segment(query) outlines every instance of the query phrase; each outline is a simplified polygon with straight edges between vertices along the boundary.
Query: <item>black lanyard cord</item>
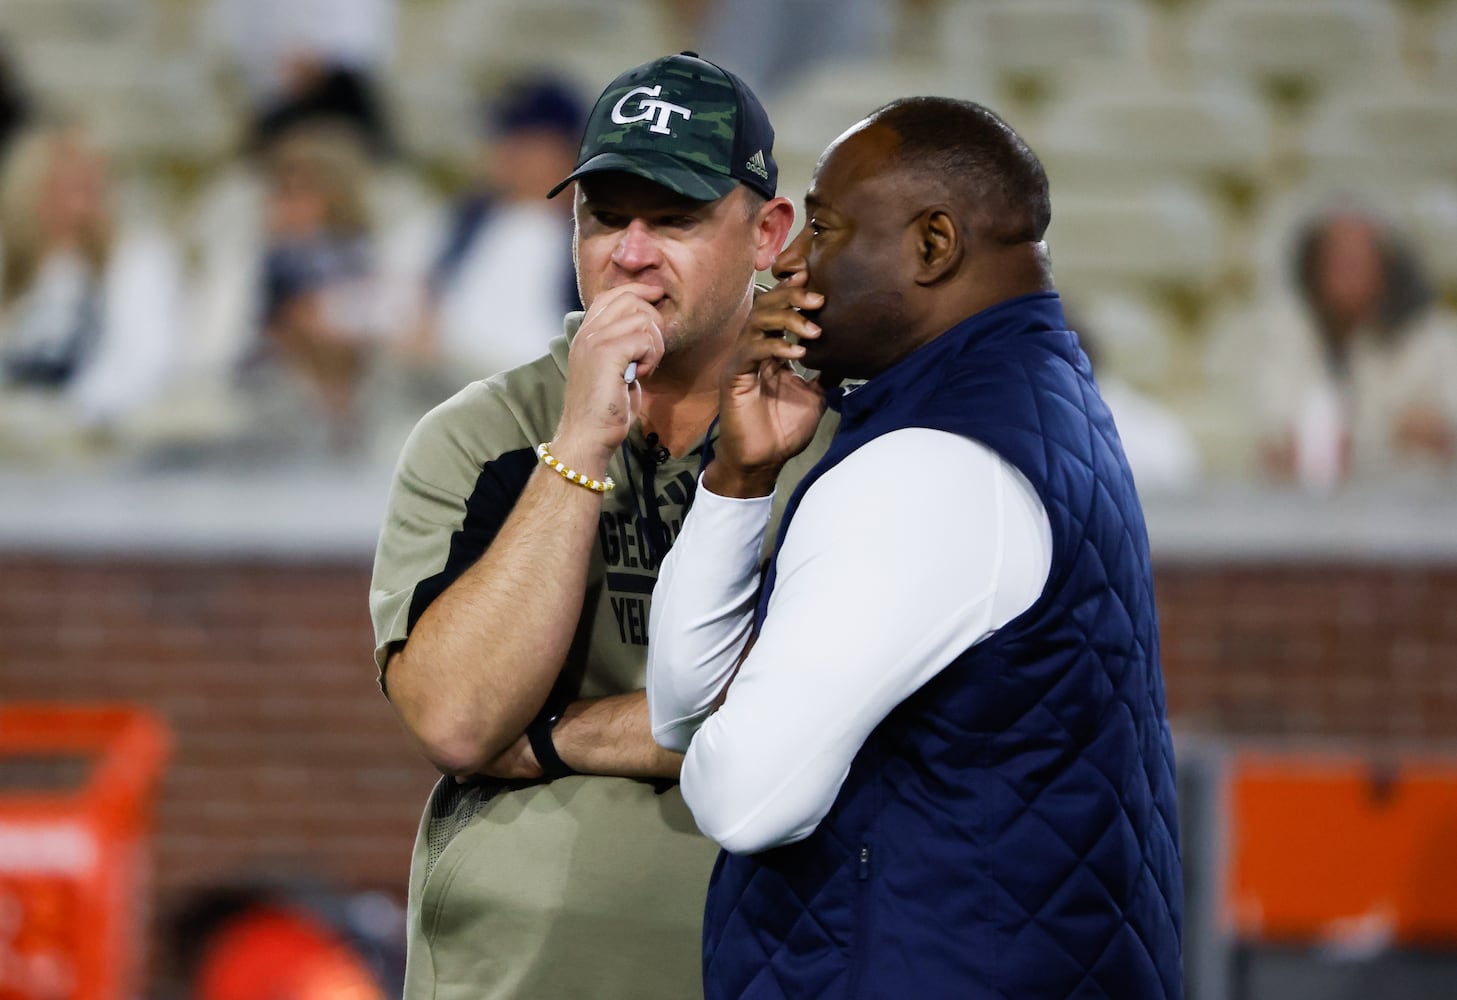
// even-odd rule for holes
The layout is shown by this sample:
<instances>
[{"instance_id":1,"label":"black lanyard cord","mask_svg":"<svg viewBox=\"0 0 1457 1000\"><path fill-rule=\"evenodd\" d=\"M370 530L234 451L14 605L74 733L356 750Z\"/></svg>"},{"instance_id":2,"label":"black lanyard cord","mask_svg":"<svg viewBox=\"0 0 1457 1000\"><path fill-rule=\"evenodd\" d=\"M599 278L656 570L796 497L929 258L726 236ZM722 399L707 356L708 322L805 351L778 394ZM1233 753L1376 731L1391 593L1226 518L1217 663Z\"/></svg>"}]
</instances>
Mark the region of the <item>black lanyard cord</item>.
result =
<instances>
[{"instance_id":1,"label":"black lanyard cord","mask_svg":"<svg viewBox=\"0 0 1457 1000\"><path fill-rule=\"evenodd\" d=\"M656 433L646 435L648 450L645 460L641 462L642 492L645 502L640 499L637 484L633 481L629 449L625 439L621 445L626 480L632 495L634 514L638 522L640 535L647 544L654 568L660 565L671 545L671 538L660 514L655 483L657 469L667 456L667 449L660 446ZM711 438L719 420L716 415L702 439L698 473L688 490L684 508L685 518L695 496L698 480L712 459L714 452Z\"/></svg>"}]
</instances>

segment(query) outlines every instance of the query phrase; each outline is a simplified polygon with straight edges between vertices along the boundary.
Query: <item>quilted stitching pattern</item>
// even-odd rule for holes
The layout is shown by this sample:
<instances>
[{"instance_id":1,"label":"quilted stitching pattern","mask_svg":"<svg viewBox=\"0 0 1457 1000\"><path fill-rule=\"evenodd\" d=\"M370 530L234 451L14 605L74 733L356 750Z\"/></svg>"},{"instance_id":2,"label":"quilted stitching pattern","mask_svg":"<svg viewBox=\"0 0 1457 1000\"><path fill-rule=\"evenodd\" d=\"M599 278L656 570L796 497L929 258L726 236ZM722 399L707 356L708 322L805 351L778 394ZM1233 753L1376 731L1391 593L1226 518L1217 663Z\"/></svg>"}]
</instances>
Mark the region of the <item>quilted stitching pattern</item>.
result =
<instances>
[{"instance_id":1,"label":"quilted stitching pattern","mask_svg":"<svg viewBox=\"0 0 1457 1000\"><path fill-rule=\"evenodd\" d=\"M832 811L808 841L749 859L724 857L714 879L705 926L705 978L710 998L882 996L1178 998L1183 995L1178 959L1181 909L1172 748L1166 724L1145 528L1116 433L1053 297L1035 297L997 316L984 314L934 342L845 400L840 435L814 476L875 435L909 424L954 430L982 440L1024 471L1042 497L1054 530L1054 565L1048 588L1036 606L993 638L966 653L882 723L858 758ZM859 849L874 846L869 879L860 879Z\"/></svg>"}]
</instances>

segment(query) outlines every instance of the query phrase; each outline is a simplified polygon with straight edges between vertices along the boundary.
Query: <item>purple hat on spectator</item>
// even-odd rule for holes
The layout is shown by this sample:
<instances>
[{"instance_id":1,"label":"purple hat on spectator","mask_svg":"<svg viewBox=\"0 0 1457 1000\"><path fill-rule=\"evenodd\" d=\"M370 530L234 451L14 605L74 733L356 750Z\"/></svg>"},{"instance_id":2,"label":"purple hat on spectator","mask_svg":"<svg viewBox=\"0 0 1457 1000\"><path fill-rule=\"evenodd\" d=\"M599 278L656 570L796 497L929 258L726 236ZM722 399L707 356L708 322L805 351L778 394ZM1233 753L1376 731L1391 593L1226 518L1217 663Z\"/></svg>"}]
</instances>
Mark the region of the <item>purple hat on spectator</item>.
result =
<instances>
[{"instance_id":1,"label":"purple hat on spectator","mask_svg":"<svg viewBox=\"0 0 1457 1000\"><path fill-rule=\"evenodd\" d=\"M485 111L485 123L492 132L499 135L531 130L556 131L574 143L579 141L585 126L586 114L585 101L575 88L559 78L544 73L520 79L508 85L502 94L488 102Z\"/></svg>"}]
</instances>

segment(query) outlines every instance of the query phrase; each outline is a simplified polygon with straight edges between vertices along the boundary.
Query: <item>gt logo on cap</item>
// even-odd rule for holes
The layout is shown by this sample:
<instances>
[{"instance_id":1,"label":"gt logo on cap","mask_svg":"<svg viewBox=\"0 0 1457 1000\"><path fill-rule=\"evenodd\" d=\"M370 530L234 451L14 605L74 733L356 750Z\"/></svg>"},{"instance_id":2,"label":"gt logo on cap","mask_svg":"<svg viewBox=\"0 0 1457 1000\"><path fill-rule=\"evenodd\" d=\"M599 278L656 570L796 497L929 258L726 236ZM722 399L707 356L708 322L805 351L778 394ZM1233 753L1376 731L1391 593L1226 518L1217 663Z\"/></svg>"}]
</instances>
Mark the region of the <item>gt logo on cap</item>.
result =
<instances>
[{"instance_id":1,"label":"gt logo on cap","mask_svg":"<svg viewBox=\"0 0 1457 1000\"><path fill-rule=\"evenodd\" d=\"M652 87L637 87L623 95L612 109L611 116L614 123L625 124L657 118L648 130L660 134L672 134L667 124L673 114L681 115L686 120L691 119L692 113L690 109L669 102L656 99L662 88L660 84ZM622 111L625 104L635 95L647 95L648 99L640 99L637 103L638 113L629 117Z\"/></svg>"}]
</instances>

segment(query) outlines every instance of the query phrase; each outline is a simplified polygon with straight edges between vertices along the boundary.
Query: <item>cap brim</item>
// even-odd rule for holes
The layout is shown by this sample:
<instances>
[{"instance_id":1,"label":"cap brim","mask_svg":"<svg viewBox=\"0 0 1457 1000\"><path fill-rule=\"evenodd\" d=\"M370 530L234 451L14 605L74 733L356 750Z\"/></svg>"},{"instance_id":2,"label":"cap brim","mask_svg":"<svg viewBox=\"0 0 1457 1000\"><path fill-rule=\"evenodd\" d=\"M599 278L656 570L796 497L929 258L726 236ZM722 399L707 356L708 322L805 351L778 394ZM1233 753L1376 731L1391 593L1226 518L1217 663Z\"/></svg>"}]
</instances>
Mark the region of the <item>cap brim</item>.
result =
<instances>
[{"instance_id":1,"label":"cap brim","mask_svg":"<svg viewBox=\"0 0 1457 1000\"><path fill-rule=\"evenodd\" d=\"M693 165L669 155L645 150L629 152L606 152L597 154L580 165L548 193L547 198L554 197L571 183L588 174L612 171L628 173L650 181L691 199L701 201L714 201L729 194L739 184L738 180L730 176L711 173L701 164Z\"/></svg>"}]
</instances>

